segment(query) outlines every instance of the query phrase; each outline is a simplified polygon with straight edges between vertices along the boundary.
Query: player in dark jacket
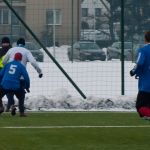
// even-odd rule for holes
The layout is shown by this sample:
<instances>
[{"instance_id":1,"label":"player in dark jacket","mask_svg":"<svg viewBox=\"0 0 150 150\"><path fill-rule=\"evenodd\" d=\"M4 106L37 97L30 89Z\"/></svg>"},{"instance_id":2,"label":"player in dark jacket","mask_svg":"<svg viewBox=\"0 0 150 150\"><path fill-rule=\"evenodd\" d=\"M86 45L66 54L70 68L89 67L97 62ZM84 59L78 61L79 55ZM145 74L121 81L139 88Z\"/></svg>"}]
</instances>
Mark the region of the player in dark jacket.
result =
<instances>
[{"instance_id":1,"label":"player in dark jacket","mask_svg":"<svg viewBox=\"0 0 150 150\"><path fill-rule=\"evenodd\" d=\"M8 37L3 37L1 41L0 55L0 69L4 68L3 67L3 60L5 55L11 47L10 41Z\"/></svg>"},{"instance_id":2,"label":"player in dark jacket","mask_svg":"<svg viewBox=\"0 0 150 150\"><path fill-rule=\"evenodd\" d=\"M138 80L138 89L139 91L137 96L136 105L137 112L139 113L140 117L150 117L150 31L149 31L145 33L145 46L139 49L138 53L138 57L136 62L136 66L130 71L130 75L133 76L135 75Z\"/></svg>"},{"instance_id":3,"label":"player in dark jacket","mask_svg":"<svg viewBox=\"0 0 150 150\"><path fill-rule=\"evenodd\" d=\"M0 71L3 67L3 62L5 55L8 51L11 47L12 48L10 41L10 39L9 38L5 36L6 37L3 37L1 41L0 56ZM8 102L6 110L8 112L12 103L13 104L15 103L13 95L12 97L11 94L6 94L7 97L9 101ZM9 103L10 101L11 103Z\"/></svg>"},{"instance_id":4,"label":"player in dark jacket","mask_svg":"<svg viewBox=\"0 0 150 150\"><path fill-rule=\"evenodd\" d=\"M31 88L30 87L30 80L27 72L26 69L20 62L22 59L22 54L20 53L16 53L14 57L14 61L11 62L5 65L5 66L0 72L0 80L1 78L0 87L0 112L1 114L4 110L3 106L2 101L3 96L8 93L14 93L17 98L18 98L19 102L19 106L20 116L22 117L27 116L24 113L24 88L27 89ZM22 88L20 80L21 76L24 78L25 86L26 87ZM13 115L15 115L15 111L13 109L12 114Z\"/></svg>"}]
</instances>

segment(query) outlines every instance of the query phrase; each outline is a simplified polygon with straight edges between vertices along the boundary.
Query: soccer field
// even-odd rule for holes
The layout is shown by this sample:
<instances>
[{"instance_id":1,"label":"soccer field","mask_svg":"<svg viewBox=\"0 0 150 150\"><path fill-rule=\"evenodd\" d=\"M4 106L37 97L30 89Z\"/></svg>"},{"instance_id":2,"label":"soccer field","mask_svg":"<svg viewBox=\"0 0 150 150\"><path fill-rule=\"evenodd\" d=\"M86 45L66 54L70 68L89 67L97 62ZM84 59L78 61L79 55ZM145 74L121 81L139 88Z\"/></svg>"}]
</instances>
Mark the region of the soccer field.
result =
<instances>
[{"instance_id":1,"label":"soccer field","mask_svg":"<svg viewBox=\"0 0 150 150\"><path fill-rule=\"evenodd\" d=\"M20 118L18 115L13 117L8 113L5 113L0 116L0 144L0 150L149 150L150 146L149 140L150 138L150 122L139 118L135 112L51 112L35 113L29 112L28 117L24 118Z\"/></svg>"}]
</instances>

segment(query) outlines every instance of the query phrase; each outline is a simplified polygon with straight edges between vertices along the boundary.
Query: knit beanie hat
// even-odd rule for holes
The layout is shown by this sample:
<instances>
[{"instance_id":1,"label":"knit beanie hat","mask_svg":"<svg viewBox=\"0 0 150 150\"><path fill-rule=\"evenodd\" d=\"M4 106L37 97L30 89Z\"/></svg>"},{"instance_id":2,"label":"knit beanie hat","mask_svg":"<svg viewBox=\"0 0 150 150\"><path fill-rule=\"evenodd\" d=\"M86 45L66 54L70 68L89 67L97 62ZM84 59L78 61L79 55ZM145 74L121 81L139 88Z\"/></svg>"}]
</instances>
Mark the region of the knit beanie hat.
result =
<instances>
[{"instance_id":1,"label":"knit beanie hat","mask_svg":"<svg viewBox=\"0 0 150 150\"><path fill-rule=\"evenodd\" d=\"M10 43L10 39L7 37L3 37L1 43Z\"/></svg>"},{"instance_id":2,"label":"knit beanie hat","mask_svg":"<svg viewBox=\"0 0 150 150\"><path fill-rule=\"evenodd\" d=\"M21 61L22 59L22 54L20 53L16 53L14 57L14 60Z\"/></svg>"},{"instance_id":3,"label":"knit beanie hat","mask_svg":"<svg viewBox=\"0 0 150 150\"><path fill-rule=\"evenodd\" d=\"M25 39L24 38L20 38L19 40L18 38L17 45L23 45L24 47L25 43Z\"/></svg>"}]
</instances>

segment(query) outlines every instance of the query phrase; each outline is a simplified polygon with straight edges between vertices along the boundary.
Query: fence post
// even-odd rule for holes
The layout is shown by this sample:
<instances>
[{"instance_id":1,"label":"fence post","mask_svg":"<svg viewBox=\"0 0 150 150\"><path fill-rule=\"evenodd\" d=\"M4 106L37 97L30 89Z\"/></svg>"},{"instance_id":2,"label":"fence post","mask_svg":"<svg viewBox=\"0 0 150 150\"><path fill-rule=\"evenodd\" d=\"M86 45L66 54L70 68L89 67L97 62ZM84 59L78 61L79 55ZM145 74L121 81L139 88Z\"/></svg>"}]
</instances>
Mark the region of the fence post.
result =
<instances>
[{"instance_id":1,"label":"fence post","mask_svg":"<svg viewBox=\"0 0 150 150\"><path fill-rule=\"evenodd\" d=\"M121 0L121 95L124 95L125 93L125 88L124 90L125 85L124 74L124 68L125 70L124 65L124 0Z\"/></svg>"}]
</instances>

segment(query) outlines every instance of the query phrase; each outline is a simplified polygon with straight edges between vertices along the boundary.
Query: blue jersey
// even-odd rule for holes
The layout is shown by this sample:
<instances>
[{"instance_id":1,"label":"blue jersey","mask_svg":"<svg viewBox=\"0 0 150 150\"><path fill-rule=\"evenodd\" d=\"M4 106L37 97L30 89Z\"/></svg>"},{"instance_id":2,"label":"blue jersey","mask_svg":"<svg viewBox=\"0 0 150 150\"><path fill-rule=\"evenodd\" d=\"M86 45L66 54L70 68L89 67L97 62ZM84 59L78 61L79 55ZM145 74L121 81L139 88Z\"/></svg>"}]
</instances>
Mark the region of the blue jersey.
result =
<instances>
[{"instance_id":1,"label":"blue jersey","mask_svg":"<svg viewBox=\"0 0 150 150\"><path fill-rule=\"evenodd\" d=\"M18 61L13 60L15 61L10 62L4 66L4 67L0 72L0 76L1 86L3 89L12 90L18 90L20 87L20 78L22 75L25 81L25 83L27 90L30 86L30 80L27 72L25 67Z\"/></svg>"},{"instance_id":2,"label":"blue jersey","mask_svg":"<svg viewBox=\"0 0 150 150\"><path fill-rule=\"evenodd\" d=\"M135 69L135 73L139 78L138 87L140 92L141 91L150 92L150 44L148 44L143 47L139 49L138 53L138 57L136 63L137 64Z\"/></svg>"}]
</instances>

